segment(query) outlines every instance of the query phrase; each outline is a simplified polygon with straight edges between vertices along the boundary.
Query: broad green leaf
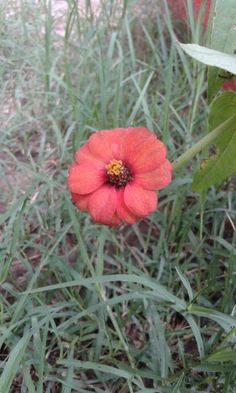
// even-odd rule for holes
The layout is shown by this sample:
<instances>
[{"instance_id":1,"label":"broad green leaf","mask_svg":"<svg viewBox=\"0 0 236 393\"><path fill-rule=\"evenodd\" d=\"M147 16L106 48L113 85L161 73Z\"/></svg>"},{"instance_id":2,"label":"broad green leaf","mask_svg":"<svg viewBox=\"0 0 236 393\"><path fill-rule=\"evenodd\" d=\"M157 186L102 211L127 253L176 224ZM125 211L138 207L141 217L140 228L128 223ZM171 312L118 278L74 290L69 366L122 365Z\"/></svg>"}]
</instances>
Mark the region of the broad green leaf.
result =
<instances>
[{"instance_id":1,"label":"broad green leaf","mask_svg":"<svg viewBox=\"0 0 236 393\"><path fill-rule=\"evenodd\" d=\"M193 178L193 190L199 192L214 184L219 183L236 171L236 93L227 91L223 93L214 100L211 105L209 117L209 132L210 132L231 117L233 118L229 121L225 127L225 131L220 134L216 139L214 143L215 149L215 153L201 161L200 165Z\"/></svg>"},{"instance_id":2,"label":"broad green leaf","mask_svg":"<svg viewBox=\"0 0 236 393\"><path fill-rule=\"evenodd\" d=\"M214 8L212 11L212 28L209 46L213 49L229 54L233 54L235 50L236 36L236 31L235 27L236 23L236 0L215 0ZM219 88L222 83L222 78L219 77L220 73L218 68L214 67L210 67L208 73L208 98L210 103L217 92Z\"/></svg>"},{"instance_id":3,"label":"broad green leaf","mask_svg":"<svg viewBox=\"0 0 236 393\"><path fill-rule=\"evenodd\" d=\"M180 43L181 48L190 56L199 61L209 66L214 66L229 72L236 75L236 55L232 54L228 54L202 46L195 44L184 44ZM223 81L221 77L221 84Z\"/></svg>"},{"instance_id":4,"label":"broad green leaf","mask_svg":"<svg viewBox=\"0 0 236 393\"><path fill-rule=\"evenodd\" d=\"M225 91L217 97L215 99L212 103L210 107L210 110L208 120L208 132L210 132L216 128L218 126L231 117L231 116L236 115L236 93L229 91Z\"/></svg>"}]
</instances>

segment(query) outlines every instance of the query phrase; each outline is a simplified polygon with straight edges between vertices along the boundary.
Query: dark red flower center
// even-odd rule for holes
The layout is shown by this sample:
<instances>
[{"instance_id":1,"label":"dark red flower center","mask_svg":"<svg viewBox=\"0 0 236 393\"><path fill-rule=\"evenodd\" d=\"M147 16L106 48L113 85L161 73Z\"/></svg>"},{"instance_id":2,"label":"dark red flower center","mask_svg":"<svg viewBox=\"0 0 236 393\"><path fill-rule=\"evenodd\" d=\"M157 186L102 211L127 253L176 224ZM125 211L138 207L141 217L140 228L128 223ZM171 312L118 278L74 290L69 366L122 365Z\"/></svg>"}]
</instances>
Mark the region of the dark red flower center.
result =
<instances>
[{"instance_id":1,"label":"dark red flower center","mask_svg":"<svg viewBox=\"0 0 236 393\"><path fill-rule=\"evenodd\" d=\"M106 170L107 178L108 182L118 188L124 187L132 178L132 175L128 167L120 160L112 159L106 166Z\"/></svg>"}]
</instances>

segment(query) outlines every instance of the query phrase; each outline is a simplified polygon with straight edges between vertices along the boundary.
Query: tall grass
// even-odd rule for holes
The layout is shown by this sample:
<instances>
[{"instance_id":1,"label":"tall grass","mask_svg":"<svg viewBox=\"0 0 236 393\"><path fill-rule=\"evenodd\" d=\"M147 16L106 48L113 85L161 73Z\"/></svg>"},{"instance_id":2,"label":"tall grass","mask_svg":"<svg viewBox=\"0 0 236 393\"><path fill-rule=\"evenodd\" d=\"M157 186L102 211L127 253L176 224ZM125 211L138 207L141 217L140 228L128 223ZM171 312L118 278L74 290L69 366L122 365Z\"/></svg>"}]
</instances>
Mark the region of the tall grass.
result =
<instances>
[{"instance_id":1,"label":"tall grass","mask_svg":"<svg viewBox=\"0 0 236 393\"><path fill-rule=\"evenodd\" d=\"M191 191L191 178L197 159L175 176L168 188L160 192L158 210L146 219L132 226L123 225L115 230L93 224L87 214L78 212L72 204L66 188L66 172L75 151L94 130L119 126L145 125L167 144L169 160L173 160L205 133L207 106L205 99L206 80L203 68L184 55L175 44L175 30L167 6L162 16L150 1L140 9L135 2L100 1L101 8L96 15L89 0L83 11L79 10L74 0L68 0L61 22L65 24L65 33L61 36L56 33L57 20L51 2L9 1L1 4L0 15L1 64L0 68L1 82L0 185L1 230L0 347L0 392L58 393L89 392L102 393L235 392L235 226L235 179L231 178L223 187L213 188L200 197ZM181 36L182 40L202 40L199 28L190 17L190 31Z\"/></svg>"}]
</instances>

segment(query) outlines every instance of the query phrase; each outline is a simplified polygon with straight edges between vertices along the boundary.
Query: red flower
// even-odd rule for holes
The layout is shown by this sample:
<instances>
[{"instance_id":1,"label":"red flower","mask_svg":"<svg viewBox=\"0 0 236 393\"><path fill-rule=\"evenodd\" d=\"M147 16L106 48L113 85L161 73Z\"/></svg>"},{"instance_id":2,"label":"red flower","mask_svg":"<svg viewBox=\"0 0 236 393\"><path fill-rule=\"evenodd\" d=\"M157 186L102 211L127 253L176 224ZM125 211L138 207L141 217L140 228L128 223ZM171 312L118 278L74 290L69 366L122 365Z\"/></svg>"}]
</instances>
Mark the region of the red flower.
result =
<instances>
[{"instance_id":1,"label":"red flower","mask_svg":"<svg viewBox=\"0 0 236 393\"><path fill-rule=\"evenodd\" d=\"M233 79L227 79L221 86L222 89L225 90L230 90L236 92L236 85Z\"/></svg>"},{"instance_id":2,"label":"red flower","mask_svg":"<svg viewBox=\"0 0 236 393\"><path fill-rule=\"evenodd\" d=\"M207 26L210 12L211 4L212 1L210 0L206 0L205 2L202 0L194 0L192 1L193 5L193 11L195 19L197 20L199 12L200 12L202 6L204 6L202 19L201 22L203 27L206 28Z\"/></svg>"},{"instance_id":3,"label":"red flower","mask_svg":"<svg viewBox=\"0 0 236 393\"><path fill-rule=\"evenodd\" d=\"M174 21L181 21L184 25L187 24L188 15L187 10L187 0L167 0L167 3L172 13ZM193 15L196 21L203 6L203 13L201 19L201 24L204 30L207 27L210 11L212 1L210 0L192 0Z\"/></svg>"},{"instance_id":4,"label":"red flower","mask_svg":"<svg viewBox=\"0 0 236 393\"><path fill-rule=\"evenodd\" d=\"M69 167L67 183L72 196L73 201L79 209L89 211L94 221L103 224L114 226L123 221L130 224L144 217L155 210L157 205L157 196L154 190L164 188L171 180L171 164L166 158L166 151L165 147L152 132L143 127L130 127L126 128L117 128L113 130L104 130L94 133L88 140L76 153L76 162Z\"/></svg>"}]
</instances>

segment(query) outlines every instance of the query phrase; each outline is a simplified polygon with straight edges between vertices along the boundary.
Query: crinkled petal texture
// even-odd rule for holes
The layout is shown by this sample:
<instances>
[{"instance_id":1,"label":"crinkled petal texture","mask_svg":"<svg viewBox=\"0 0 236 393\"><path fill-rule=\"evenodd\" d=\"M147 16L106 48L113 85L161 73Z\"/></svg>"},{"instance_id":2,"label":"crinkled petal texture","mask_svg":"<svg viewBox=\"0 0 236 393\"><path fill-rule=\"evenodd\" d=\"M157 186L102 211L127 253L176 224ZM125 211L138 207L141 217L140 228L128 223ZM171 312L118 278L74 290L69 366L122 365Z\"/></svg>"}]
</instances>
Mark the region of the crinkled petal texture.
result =
<instances>
[{"instance_id":1,"label":"crinkled petal texture","mask_svg":"<svg viewBox=\"0 0 236 393\"><path fill-rule=\"evenodd\" d=\"M130 127L126 128L118 128L111 130L104 130L94 133L88 140L76 153L76 162L69 167L67 182L74 203L81 210L89 212L95 222L111 226L115 226L122 222L132 224L138 220L145 217L156 209L157 205L157 195L156 191L165 187L170 183L172 170L170 162L166 158L166 150L164 144L158 140L152 132L143 127ZM130 174L127 178L127 184L122 179L122 187L118 181L117 185L110 182L106 167L113 160L119 160L128 170Z\"/></svg>"}]
</instances>

